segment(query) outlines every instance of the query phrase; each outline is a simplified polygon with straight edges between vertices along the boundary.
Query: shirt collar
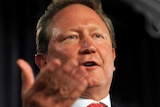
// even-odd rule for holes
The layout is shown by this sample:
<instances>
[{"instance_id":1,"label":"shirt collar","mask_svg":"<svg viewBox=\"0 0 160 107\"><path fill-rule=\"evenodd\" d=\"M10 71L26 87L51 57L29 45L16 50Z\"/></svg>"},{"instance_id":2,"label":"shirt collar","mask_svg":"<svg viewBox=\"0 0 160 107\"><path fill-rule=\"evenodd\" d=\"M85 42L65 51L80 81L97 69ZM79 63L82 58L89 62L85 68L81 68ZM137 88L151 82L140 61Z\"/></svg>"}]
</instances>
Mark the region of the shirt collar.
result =
<instances>
[{"instance_id":1,"label":"shirt collar","mask_svg":"<svg viewBox=\"0 0 160 107\"><path fill-rule=\"evenodd\" d=\"M111 104L110 95L107 96L103 99L99 101L95 101L91 99L87 99L81 98L77 99L76 102L71 106L74 107L85 107L91 103L101 102L109 107L111 107Z\"/></svg>"}]
</instances>

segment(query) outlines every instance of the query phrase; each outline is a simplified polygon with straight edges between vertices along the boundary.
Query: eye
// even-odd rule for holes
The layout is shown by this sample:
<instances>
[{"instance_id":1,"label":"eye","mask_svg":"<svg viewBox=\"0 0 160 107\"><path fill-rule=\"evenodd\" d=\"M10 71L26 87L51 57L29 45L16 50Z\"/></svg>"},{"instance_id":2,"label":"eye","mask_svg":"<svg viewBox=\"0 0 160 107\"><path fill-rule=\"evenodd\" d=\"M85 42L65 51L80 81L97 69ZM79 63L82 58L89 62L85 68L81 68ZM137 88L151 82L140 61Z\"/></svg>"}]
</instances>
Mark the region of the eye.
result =
<instances>
[{"instance_id":1,"label":"eye","mask_svg":"<svg viewBox=\"0 0 160 107\"><path fill-rule=\"evenodd\" d=\"M64 38L64 40L71 39L76 39L76 36L74 35L69 35L71 36L66 36L68 37Z\"/></svg>"},{"instance_id":2,"label":"eye","mask_svg":"<svg viewBox=\"0 0 160 107\"><path fill-rule=\"evenodd\" d=\"M97 34L94 36L97 38L101 38L101 35Z\"/></svg>"},{"instance_id":3,"label":"eye","mask_svg":"<svg viewBox=\"0 0 160 107\"><path fill-rule=\"evenodd\" d=\"M69 38L67 39L74 39L76 37L72 35L67 37Z\"/></svg>"},{"instance_id":4,"label":"eye","mask_svg":"<svg viewBox=\"0 0 160 107\"><path fill-rule=\"evenodd\" d=\"M94 38L105 38L101 35L99 34L94 34L93 37Z\"/></svg>"}]
</instances>

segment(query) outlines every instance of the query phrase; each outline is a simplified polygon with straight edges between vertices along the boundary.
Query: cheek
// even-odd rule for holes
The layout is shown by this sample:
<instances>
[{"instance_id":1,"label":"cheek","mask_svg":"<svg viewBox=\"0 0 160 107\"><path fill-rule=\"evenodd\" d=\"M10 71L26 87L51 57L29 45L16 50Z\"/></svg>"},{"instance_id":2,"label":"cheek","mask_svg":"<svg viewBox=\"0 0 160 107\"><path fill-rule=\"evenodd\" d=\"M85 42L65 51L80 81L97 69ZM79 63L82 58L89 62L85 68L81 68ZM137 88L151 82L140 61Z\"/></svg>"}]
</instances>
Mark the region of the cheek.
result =
<instances>
[{"instance_id":1,"label":"cheek","mask_svg":"<svg viewBox=\"0 0 160 107\"><path fill-rule=\"evenodd\" d=\"M47 50L49 50L48 53L48 59L51 60L55 59L56 58L60 59L62 62L62 63L67 61L72 58L75 58L73 57L77 54L75 54L76 49L74 49L74 46L66 46L62 45L64 46L56 45L50 46L50 49Z\"/></svg>"},{"instance_id":2,"label":"cheek","mask_svg":"<svg viewBox=\"0 0 160 107\"><path fill-rule=\"evenodd\" d=\"M114 70L115 70L114 63L114 58L115 60L114 55L114 50L113 52L112 47L103 46L105 47L101 48L100 56L103 62L104 66L104 70L107 76L108 75L112 75Z\"/></svg>"},{"instance_id":3,"label":"cheek","mask_svg":"<svg viewBox=\"0 0 160 107\"><path fill-rule=\"evenodd\" d=\"M103 46L105 45L101 46L101 48L99 48L99 51L101 58L104 62L109 62L107 63L113 62L113 54L112 47L108 46Z\"/></svg>"}]
</instances>

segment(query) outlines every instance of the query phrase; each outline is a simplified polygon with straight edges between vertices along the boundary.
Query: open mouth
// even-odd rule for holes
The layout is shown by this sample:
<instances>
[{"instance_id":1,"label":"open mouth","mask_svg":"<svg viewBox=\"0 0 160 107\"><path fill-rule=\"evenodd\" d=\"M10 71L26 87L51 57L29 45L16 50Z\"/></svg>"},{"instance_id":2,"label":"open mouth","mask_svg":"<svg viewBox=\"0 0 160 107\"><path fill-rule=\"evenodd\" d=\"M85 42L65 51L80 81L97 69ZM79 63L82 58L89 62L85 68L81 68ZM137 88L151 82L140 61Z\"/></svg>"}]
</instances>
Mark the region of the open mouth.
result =
<instances>
[{"instance_id":1,"label":"open mouth","mask_svg":"<svg viewBox=\"0 0 160 107\"><path fill-rule=\"evenodd\" d=\"M86 62L82 65L89 67L93 66L97 66L97 63L96 63L92 61L88 61L90 62Z\"/></svg>"}]
</instances>

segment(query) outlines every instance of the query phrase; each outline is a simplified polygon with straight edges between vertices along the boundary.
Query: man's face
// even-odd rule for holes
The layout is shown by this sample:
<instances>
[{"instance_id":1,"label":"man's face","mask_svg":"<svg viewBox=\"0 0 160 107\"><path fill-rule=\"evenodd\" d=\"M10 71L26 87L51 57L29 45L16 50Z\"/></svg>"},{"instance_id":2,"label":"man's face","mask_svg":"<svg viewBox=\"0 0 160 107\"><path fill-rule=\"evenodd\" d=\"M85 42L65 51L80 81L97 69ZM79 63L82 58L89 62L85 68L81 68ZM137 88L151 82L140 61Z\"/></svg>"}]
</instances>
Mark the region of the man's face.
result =
<instances>
[{"instance_id":1,"label":"man's face","mask_svg":"<svg viewBox=\"0 0 160 107\"><path fill-rule=\"evenodd\" d=\"M51 35L51 39L48 48L47 58L47 62L48 62L56 58L60 59L63 65L64 64L69 61L72 60L78 62L77 69L81 69L83 68L87 74L86 78L89 84L89 87L99 87L104 88L108 91L109 90L112 79L112 75L114 70L115 70L114 64L115 56L115 49L112 48L112 44L110 36L108 29L105 24L97 14L91 9L83 5L77 4L73 4L61 10L53 17L52 22L49 29L51 30L50 35Z\"/></svg>"}]
</instances>

